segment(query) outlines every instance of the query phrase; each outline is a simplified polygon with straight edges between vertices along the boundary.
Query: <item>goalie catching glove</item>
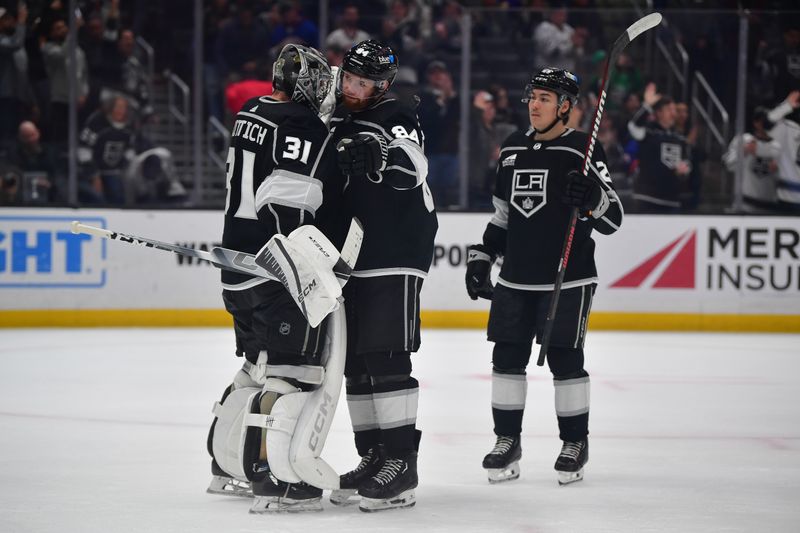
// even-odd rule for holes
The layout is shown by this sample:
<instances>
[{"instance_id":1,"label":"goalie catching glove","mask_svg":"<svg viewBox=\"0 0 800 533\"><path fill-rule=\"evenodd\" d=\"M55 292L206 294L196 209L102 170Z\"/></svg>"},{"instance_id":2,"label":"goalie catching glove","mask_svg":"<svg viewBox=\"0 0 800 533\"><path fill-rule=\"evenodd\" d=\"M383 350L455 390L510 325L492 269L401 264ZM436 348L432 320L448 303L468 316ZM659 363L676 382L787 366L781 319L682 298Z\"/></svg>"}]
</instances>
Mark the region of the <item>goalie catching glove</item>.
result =
<instances>
[{"instance_id":1,"label":"goalie catching glove","mask_svg":"<svg viewBox=\"0 0 800 533\"><path fill-rule=\"evenodd\" d=\"M341 139L337 145L338 165L343 174L350 176L368 175L385 169L388 155L388 145L382 136L369 132L364 132Z\"/></svg>"},{"instance_id":2,"label":"goalie catching glove","mask_svg":"<svg viewBox=\"0 0 800 533\"><path fill-rule=\"evenodd\" d=\"M596 219L602 217L609 207L609 199L607 194L601 185L595 180L587 176L576 170L572 170L567 173L563 197L562 201L566 204L578 208L581 217L586 217L590 216Z\"/></svg>"},{"instance_id":3,"label":"goalie catching glove","mask_svg":"<svg viewBox=\"0 0 800 533\"><path fill-rule=\"evenodd\" d=\"M493 286L490 277L492 265L496 257L494 253L486 246L482 244L471 245L467 248L468 254L467 261L466 284L467 292L471 299L475 300L482 298L491 300L493 293Z\"/></svg>"}]
</instances>

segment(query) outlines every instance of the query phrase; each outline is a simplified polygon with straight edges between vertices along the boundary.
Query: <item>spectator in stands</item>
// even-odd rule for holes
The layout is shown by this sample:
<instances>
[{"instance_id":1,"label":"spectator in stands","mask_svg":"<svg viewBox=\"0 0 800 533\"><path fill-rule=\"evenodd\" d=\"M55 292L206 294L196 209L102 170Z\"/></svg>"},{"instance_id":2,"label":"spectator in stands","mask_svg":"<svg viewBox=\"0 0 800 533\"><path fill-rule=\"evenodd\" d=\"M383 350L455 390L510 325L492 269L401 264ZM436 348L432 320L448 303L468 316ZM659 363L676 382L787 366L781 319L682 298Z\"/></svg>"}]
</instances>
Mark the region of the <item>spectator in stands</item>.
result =
<instances>
[{"instance_id":1,"label":"spectator in stands","mask_svg":"<svg viewBox=\"0 0 800 533\"><path fill-rule=\"evenodd\" d=\"M453 0L447 0L444 4L441 11L441 16L435 20L428 50L434 54L439 54L443 53L456 54L460 53L462 40L461 27L462 8L460 4Z\"/></svg>"},{"instance_id":2,"label":"spectator in stands","mask_svg":"<svg viewBox=\"0 0 800 533\"><path fill-rule=\"evenodd\" d=\"M317 48L319 41L319 31L316 25L310 20L304 17L299 2L295 1L290 3L283 3L279 4L280 23L273 29L271 37L271 44L274 49L280 49L287 44L292 43L300 44Z\"/></svg>"},{"instance_id":3,"label":"spectator in stands","mask_svg":"<svg viewBox=\"0 0 800 533\"><path fill-rule=\"evenodd\" d=\"M116 0L111 7L117 4L116 8L107 12L105 19L99 10L89 16L85 25L81 27L79 34L79 45L86 55L89 83L89 92L84 110L91 112L99 106L102 91L104 87L109 86L119 70L124 59L120 57L117 48L119 37L119 13L118 4Z\"/></svg>"},{"instance_id":4,"label":"spectator in stands","mask_svg":"<svg viewBox=\"0 0 800 533\"><path fill-rule=\"evenodd\" d=\"M345 54L347 50L340 47L336 45L331 45L326 47L325 56L327 60L330 67L339 66L342 64Z\"/></svg>"},{"instance_id":5,"label":"spectator in stands","mask_svg":"<svg viewBox=\"0 0 800 533\"><path fill-rule=\"evenodd\" d=\"M387 16L383 19L382 34L382 41L391 47L399 57L403 58L404 65L412 67L418 65L421 43L419 25L416 11L412 10L412 4L410 0L390 0Z\"/></svg>"},{"instance_id":6,"label":"spectator in stands","mask_svg":"<svg viewBox=\"0 0 800 533\"><path fill-rule=\"evenodd\" d=\"M632 140L627 127L628 122L636 115L642 106L642 98L640 93L632 92L627 94L623 101L623 105L621 109L618 113L617 130L617 135L620 141L629 153L635 158L635 154L636 150L631 151L630 144Z\"/></svg>"},{"instance_id":7,"label":"spectator in stands","mask_svg":"<svg viewBox=\"0 0 800 533\"><path fill-rule=\"evenodd\" d=\"M17 126L22 115L23 99L22 88L25 81L26 73L20 69L19 63L20 55L25 54L24 45L26 33L27 8L21 3L16 15L8 9L0 7L0 144L6 144L14 138Z\"/></svg>"},{"instance_id":8,"label":"spectator in stands","mask_svg":"<svg viewBox=\"0 0 800 533\"><path fill-rule=\"evenodd\" d=\"M445 64L440 61L432 61L426 69L427 84L421 93L418 114L425 137L425 150L428 161L428 173L427 182L431 189L436 205L442 207L453 204L459 173L458 153L459 139L459 99L453 85L452 77Z\"/></svg>"},{"instance_id":9,"label":"spectator in stands","mask_svg":"<svg viewBox=\"0 0 800 533\"><path fill-rule=\"evenodd\" d=\"M613 185L625 207L629 207L625 201L630 196L632 185L629 179L629 175L631 163L631 157L626 152L618 137L617 120L612 112L603 116L598 132L598 141L602 146L604 150L609 173L612 179Z\"/></svg>"},{"instance_id":10,"label":"spectator in stands","mask_svg":"<svg viewBox=\"0 0 800 533\"><path fill-rule=\"evenodd\" d=\"M489 87L489 92L493 98L495 110L495 121L499 124L505 124L510 125L517 129L525 129L529 126L529 122L523 113L519 112L518 106L516 107L511 103L506 88L498 84L491 84Z\"/></svg>"},{"instance_id":11,"label":"spectator in stands","mask_svg":"<svg viewBox=\"0 0 800 533\"><path fill-rule=\"evenodd\" d=\"M33 200L43 203L56 200L57 194L63 193L63 176L59 173L56 155L50 147L41 143L41 135L37 126L32 121L23 121L18 128L17 145L15 151L11 154L10 161L22 172L24 180L30 179L36 181L29 186L32 195L39 196Z\"/></svg>"},{"instance_id":12,"label":"spectator in stands","mask_svg":"<svg viewBox=\"0 0 800 533\"><path fill-rule=\"evenodd\" d=\"M743 208L745 213L760 214L774 214L777 210L777 197L778 161L781 151L781 145L767 133L768 122L766 109L757 107L753 113L750 131L732 139L722 159L729 171L736 173L741 160L743 169L742 180Z\"/></svg>"},{"instance_id":13,"label":"spectator in stands","mask_svg":"<svg viewBox=\"0 0 800 533\"><path fill-rule=\"evenodd\" d=\"M94 182L98 176L101 183L93 185L99 188L99 197L92 199L102 203L121 204L125 202L123 174L129 162L135 154L136 136L130 118L128 100L121 96L116 96L104 104L103 108L90 116L80 135L79 161L83 167L84 174Z\"/></svg>"},{"instance_id":14,"label":"spectator in stands","mask_svg":"<svg viewBox=\"0 0 800 533\"><path fill-rule=\"evenodd\" d=\"M771 49L768 53L768 61L773 67L775 92L778 96L800 89L800 28L796 24L796 19L787 19L787 25L783 32L783 38L780 45Z\"/></svg>"},{"instance_id":15,"label":"spectator in stands","mask_svg":"<svg viewBox=\"0 0 800 533\"><path fill-rule=\"evenodd\" d=\"M637 211L645 213L674 213L680 210L680 192L691 170L686 138L674 131L676 115L674 102L670 97L659 95L655 83L649 83L645 90L643 106L628 124L628 128L632 137L639 143L639 173L634 183L634 195L637 205Z\"/></svg>"},{"instance_id":16,"label":"spectator in stands","mask_svg":"<svg viewBox=\"0 0 800 533\"><path fill-rule=\"evenodd\" d=\"M236 17L225 23L219 33L215 51L217 71L221 79L225 80L225 84L241 79L244 70L255 71L258 61L267 61L266 54L270 47L270 37L264 24L257 18L252 4L248 2L239 3L239 9Z\"/></svg>"},{"instance_id":17,"label":"spectator in stands","mask_svg":"<svg viewBox=\"0 0 800 533\"><path fill-rule=\"evenodd\" d=\"M694 209L698 207L701 199L702 179L702 164L707 159L707 155L704 149L698 145L697 141L700 129L697 124L693 124L690 116L688 104L682 102L676 102L675 107L676 112L675 131L686 138L689 154L689 159L691 167L687 182L687 189L683 203L684 208L689 209Z\"/></svg>"},{"instance_id":18,"label":"spectator in stands","mask_svg":"<svg viewBox=\"0 0 800 533\"><path fill-rule=\"evenodd\" d=\"M69 32L66 19L62 18L54 18L49 28L47 41L42 44L41 49L49 80L50 94L50 108L49 112L50 130L50 140L61 143L66 142L68 134L69 86L69 76L75 71L77 78L77 104L79 108L83 108L89 92L88 70L85 55L82 49L76 45L76 59L74 63L68 55L68 38Z\"/></svg>"},{"instance_id":19,"label":"spectator in stands","mask_svg":"<svg viewBox=\"0 0 800 533\"><path fill-rule=\"evenodd\" d=\"M9 165L4 163L0 159L0 206L11 206L18 205L22 202L21 193L21 188L22 176L18 169Z\"/></svg>"},{"instance_id":20,"label":"spectator in stands","mask_svg":"<svg viewBox=\"0 0 800 533\"><path fill-rule=\"evenodd\" d=\"M260 65L257 71L253 73L245 72L242 80L229 84L225 90L226 106L228 113L232 116L236 115L242 108L242 107L249 99L260 96L271 95L273 91L273 85L271 79L271 69L264 65Z\"/></svg>"},{"instance_id":21,"label":"spectator in stands","mask_svg":"<svg viewBox=\"0 0 800 533\"><path fill-rule=\"evenodd\" d=\"M769 133L781 146L781 151L778 160L778 171L777 196L779 207L786 212L800 216L800 160L798 156L800 149L800 91L796 90L789 93L785 101L767 114L768 120L774 124Z\"/></svg>"},{"instance_id":22,"label":"spectator in stands","mask_svg":"<svg viewBox=\"0 0 800 533\"><path fill-rule=\"evenodd\" d=\"M149 117L153 111L150 100L148 74L142 64L135 55L135 35L131 30L126 29L119 32L119 36L116 47L106 59L107 64L105 70L104 88L113 93L123 94L141 117ZM106 93L101 95L101 99L105 101L112 96Z\"/></svg>"},{"instance_id":23,"label":"spectator in stands","mask_svg":"<svg viewBox=\"0 0 800 533\"><path fill-rule=\"evenodd\" d=\"M642 91L644 84L643 76L632 60L629 54L623 52L620 55L610 77L606 104L606 108L613 111L622 107L625 97L632 92L638 93Z\"/></svg>"},{"instance_id":24,"label":"spectator in stands","mask_svg":"<svg viewBox=\"0 0 800 533\"><path fill-rule=\"evenodd\" d=\"M481 209L491 208L492 204L493 180L502 142L517 128L511 124L495 122L496 110L493 96L488 91L478 91L473 98L473 105L470 124L469 161L469 179L468 202L470 208Z\"/></svg>"},{"instance_id":25,"label":"spectator in stands","mask_svg":"<svg viewBox=\"0 0 800 533\"><path fill-rule=\"evenodd\" d=\"M370 38L370 35L358 27L359 19L359 13L358 6L353 3L349 3L344 6L339 21L339 27L330 33L327 37L325 42L326 48L337 47L344 50L348 50L355 44Z\"/></svg>"},{"instance_id":26,"label":"spectator in stands","mask_svg":"<svg viewBox=\"0 0 800 533\"><path fill-rule=\"evenodd\" d=\"M222 75L217 71L216 52L217 42L222 28L230 16L230 8L227 0L213 0L206 5L203 19L204 27L203 37L204 41L203 50L203 70L206 105L209 114L221 121L225 120L222 106L223 96L223 90Z\"/></svg>"},{"instance_id":27,"label":"spectator in stands","mask_svg":"<svg viewBox=\"0 0 800 533\"><path fill-rule=\"evenodd\" d=\"M584 52L584 45L587 35L585 28L572 28L567 22L567 9L563 7L558 7L551 10L545 20L537 26L534 32L535 50L535 68L539 69L551 66L575 72L578 60L583 58Z\"/></svg>"}]
</instances>

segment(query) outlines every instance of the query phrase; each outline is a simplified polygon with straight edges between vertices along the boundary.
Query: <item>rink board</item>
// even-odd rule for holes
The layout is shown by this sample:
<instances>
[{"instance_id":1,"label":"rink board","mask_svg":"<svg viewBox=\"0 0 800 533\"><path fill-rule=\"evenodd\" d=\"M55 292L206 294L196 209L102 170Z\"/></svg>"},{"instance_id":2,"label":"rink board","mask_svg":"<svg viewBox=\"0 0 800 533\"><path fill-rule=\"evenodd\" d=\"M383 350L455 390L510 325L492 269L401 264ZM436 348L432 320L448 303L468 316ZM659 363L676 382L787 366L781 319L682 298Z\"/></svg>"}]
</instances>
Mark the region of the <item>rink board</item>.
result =
<instances>
[{"instance_id":1,"label":"rink board","mask_svg":"<svg viewBox=\"0 0 800 533\"><path fill-rule=\"evenodd\" d=\"M221 241L222 213L213 211L169 211L22 209L0 209L0 326L222 326L232 323L221 305L219 271L206 263L188 260L174 254L68 232L71 220L205 250ZM600 329L710 330L745 331L800 331L800 225L797 218L720 216L661 216L627 215L620 230L612 236L595 235L599 282L590 327ZM467 245L479 240L490 214L440 214L434 262L421 294L424 327L484 327L488 312L488 301L472 302L466 295L463 284Z\"/></svg>"}]
</instances>

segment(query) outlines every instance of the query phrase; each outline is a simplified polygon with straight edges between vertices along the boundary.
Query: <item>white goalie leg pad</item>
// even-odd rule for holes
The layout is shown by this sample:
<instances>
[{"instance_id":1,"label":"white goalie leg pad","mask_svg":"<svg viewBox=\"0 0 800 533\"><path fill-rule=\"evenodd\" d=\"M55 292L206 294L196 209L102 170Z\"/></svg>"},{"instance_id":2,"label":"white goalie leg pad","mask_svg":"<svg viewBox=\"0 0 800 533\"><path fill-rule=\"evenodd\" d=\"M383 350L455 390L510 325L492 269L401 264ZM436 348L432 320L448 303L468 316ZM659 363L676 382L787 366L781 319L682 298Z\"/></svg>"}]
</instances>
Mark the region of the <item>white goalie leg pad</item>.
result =
<instances>
[{"instance_id":1,"label":"white goalie leg pad","mask_svg":"<svg viewBox=\"0 0 800 533\"><path fill-rule=\"evenodd\" d=\"M320 457L333 420L340 395L343 380L346 348L346 322L344 309L340 308L332 313L328 325L324 348L322 354L322 361L325 371L323 383L316 389L310 393L307 402L299 416L296 429L292 439L289 458L294 470L303 481L319 488L335 490L339 488L339 474Z\"/></svg>"},{"instance_id":2,"label":"white goalie leg pad","mask_svg":"<svg viewBox=\"0 0 800 533\"><path fill-rule=\"evenodd\" d=\"M246 469L252 468L252 464L257 457L246 457L246 447L248 431L255 431L247 426L247 416L254 409L258 409L258 398L262 389L258 387L243 387L234 390L225 398L224 402L215 404L213 411L217 418L212 437L212 450L214 458L219 466L232 477L240 481L247 481Z\"/></svg>"},{"instance_id":3,"label":"white goalie leg pad","mask_svg":"<svg viewBox=\"0 0 800 533\"><path fill-rule=\"evenodd\" d=\"M330 428L342 387L346 346L346 323L343 307L333 312L329 322L321 361L323 366L322 381L314 391L303 392L278 377L268 377L262 391L279 394L268 413L251 413L244 416L244 423L251 427L266 428L266 444L267 458L271 472L279 480L291 483L305 482L322 489L339 489L339 474L320 457Z\"/></svg>"}]
</instances>

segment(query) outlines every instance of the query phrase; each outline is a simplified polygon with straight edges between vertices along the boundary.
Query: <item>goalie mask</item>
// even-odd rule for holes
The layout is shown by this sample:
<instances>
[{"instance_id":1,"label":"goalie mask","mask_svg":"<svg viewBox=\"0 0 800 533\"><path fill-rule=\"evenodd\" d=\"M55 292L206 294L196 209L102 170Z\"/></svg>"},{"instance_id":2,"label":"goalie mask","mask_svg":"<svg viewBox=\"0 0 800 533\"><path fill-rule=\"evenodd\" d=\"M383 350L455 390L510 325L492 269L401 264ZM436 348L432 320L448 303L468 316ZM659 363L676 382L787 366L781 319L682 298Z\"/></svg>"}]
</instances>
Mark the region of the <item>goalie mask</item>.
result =
<instances>
[{"instance_id":1,"label":"goalie mask","mask_svg":"<svg viewBox=\"0 0 800 533\"><path fill-rule=\"evenodd\" d=\"M345 55L341 67L341 71L337 81L337 95L346 97L345 102L349 99L364 101L366 105L379 99L388 91L398 71L398 60L392 49L375 40L367 40L354 45Z\"/></svg>"},{"instance_id":2,"label":"goalie mask","mask_svg":"<svg viewBox=\"0 0 800 533\"><path fill-rule=\"evenodd\" d=\"M286 93L292 101L303 104L318 112L323 101L329 92L332 81L332 74L327 62L320 52L313 48L295 44L288 44L281 51L273 66L273 83L274 89Z\"/></svg>"},{"instance_id":3,"label":"goalie mask","mask_svg":"<svg viewBox=\"0 0 800 533\"><path fill-rule=\"evenodd\" d=\"M570 101L569 107L565 114L557 117L556 121L540 133L544 133L549 130L560 120L565 124L567 123L571 110L577 103L579 96L579 86L577 76L568 70L551 67L543 69L533 76L525 88L521 101L528 104L532 91L537 89L555 92L558 97L557 107L559 110L565 101Z\"/></svg>"}]
</instances>

